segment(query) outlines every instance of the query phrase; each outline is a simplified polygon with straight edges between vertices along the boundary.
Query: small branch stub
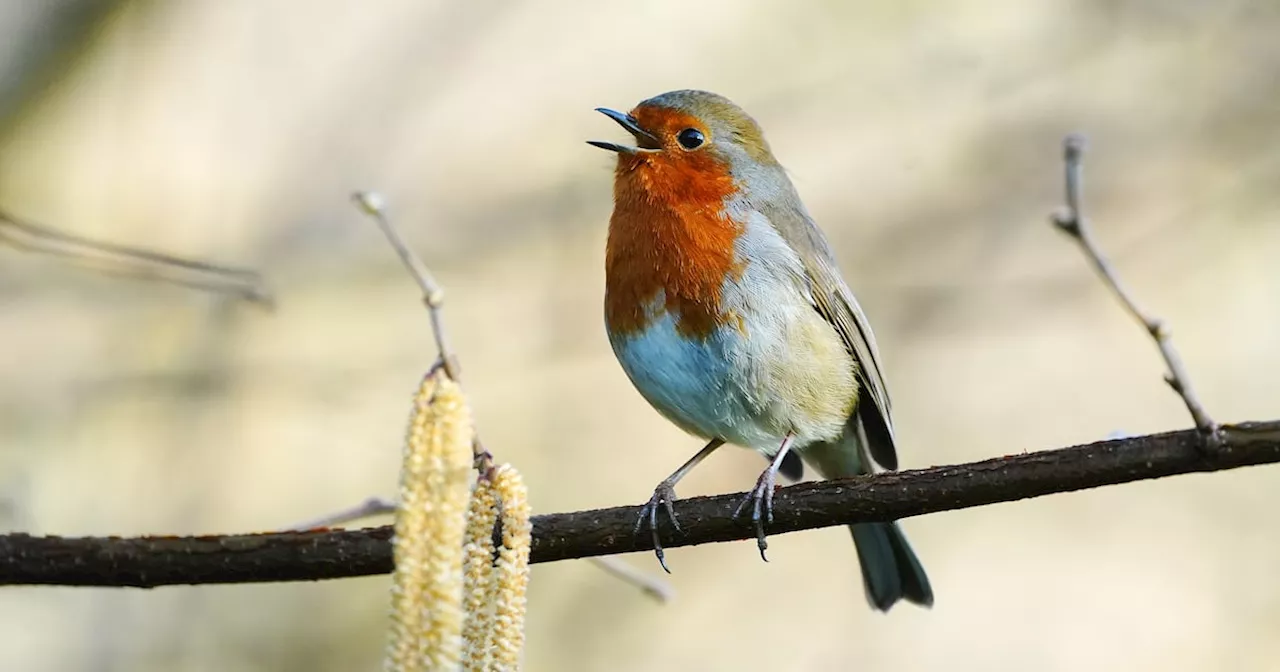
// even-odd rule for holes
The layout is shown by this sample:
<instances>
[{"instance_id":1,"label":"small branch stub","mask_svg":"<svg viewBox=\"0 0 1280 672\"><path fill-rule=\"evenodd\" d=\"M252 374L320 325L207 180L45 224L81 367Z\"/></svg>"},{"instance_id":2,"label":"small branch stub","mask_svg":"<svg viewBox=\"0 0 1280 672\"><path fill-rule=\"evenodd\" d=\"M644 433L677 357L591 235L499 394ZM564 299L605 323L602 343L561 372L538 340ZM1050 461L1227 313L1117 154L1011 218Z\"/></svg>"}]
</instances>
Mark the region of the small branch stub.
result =
<instances>
[{"instance_id":1,"label":"small branch stub","mask_svg":"<svg viewBox=\"0 0 1280 672\"><path fill-rule=\"evenodd\" d=\"M353 507L315 518L291 526L287 529L301 531L332 527L379 515L394 514L398 506L395 501L379 497L370 497Z\"/></svg>"}]
</instances>

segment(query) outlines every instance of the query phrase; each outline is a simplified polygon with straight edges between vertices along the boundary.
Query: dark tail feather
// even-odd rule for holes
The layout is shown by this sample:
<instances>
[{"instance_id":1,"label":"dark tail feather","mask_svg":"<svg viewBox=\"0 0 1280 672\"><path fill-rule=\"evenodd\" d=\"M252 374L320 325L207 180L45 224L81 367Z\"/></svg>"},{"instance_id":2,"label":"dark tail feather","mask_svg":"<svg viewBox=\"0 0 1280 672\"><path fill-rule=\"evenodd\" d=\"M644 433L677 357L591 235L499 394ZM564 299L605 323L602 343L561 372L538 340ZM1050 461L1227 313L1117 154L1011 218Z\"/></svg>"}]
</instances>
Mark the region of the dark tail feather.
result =
<instances>
[{"instance_id":1,"label":"dark tail feather","mask_svg":"<svg viewBox=\"0 0 1280 672\"><path fill-rule=\"evenodd\" d=\"M933 593L928 579L922 566L897 523L867 523L850 526L860 563L867 597L872 606L881 611L888 611L900 598L927 607L933 605Z\"/></svg>"}]
</instances>

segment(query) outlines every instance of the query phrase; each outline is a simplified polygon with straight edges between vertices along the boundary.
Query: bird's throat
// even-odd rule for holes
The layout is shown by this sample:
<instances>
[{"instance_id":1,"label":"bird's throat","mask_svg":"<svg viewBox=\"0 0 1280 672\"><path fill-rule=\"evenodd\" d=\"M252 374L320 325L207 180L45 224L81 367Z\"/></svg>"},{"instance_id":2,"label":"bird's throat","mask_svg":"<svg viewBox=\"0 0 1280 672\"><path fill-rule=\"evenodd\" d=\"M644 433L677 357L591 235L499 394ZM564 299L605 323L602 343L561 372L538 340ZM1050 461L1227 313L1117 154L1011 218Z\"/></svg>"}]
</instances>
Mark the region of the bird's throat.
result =
<instances>
[{"instance_id":1,"label":"bird's throat","mask_svg":"<svg viewBox=\"0 0 1280 672\"><path fill-rule=\"evenodd\" d=\"M671 315L680 334L692 338L706 338L718 328L738 319L721 305L725 281L740 278L743 269L735 252L735 244L744 227L726 214L724 205L734 192L734 180L726 172L697 170L692 167L648 164L624 167L621 160L615 186L615 207L610 223L606 255L606 287L605 314L607 328L614 337L639 333L664 312Z\"/></svg>"}]
</instances>

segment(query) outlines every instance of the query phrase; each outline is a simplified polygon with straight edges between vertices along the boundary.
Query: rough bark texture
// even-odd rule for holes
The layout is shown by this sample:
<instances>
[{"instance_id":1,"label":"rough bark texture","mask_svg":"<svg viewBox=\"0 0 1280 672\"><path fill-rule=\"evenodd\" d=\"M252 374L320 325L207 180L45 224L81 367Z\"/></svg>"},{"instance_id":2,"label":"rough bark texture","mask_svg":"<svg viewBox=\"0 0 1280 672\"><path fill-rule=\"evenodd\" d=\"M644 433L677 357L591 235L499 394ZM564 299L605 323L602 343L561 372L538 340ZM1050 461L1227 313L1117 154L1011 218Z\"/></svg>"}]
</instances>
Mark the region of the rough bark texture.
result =
<instances>
[{"instance_id":1,"label":"rough bark texture","mask_svg":"<svg viewBox=\"0 0 1280 672\"><path fill-rule=\"evenodd\" d=\"M1067 448L995 458L979 462L794 485L777 491L771 535L858 522L891 520L1172 475L1280 462L1280 421L1224 426L1221 446L1211 447L1195 429L1113 440ZM0 584L156 587L164 585L318 580L388 573L392 568L389 525L377 528L196 537L70 538L12 534L0 536ZM534 517L533 563L652 549L648 534L632 535L639 505ZM681 534L664 521L661 535L667 548L754 538L754 532L747 517L735 520L730 515L742 494L684 499L674 505L683 530Z\"/></svg>"}]
</instances>

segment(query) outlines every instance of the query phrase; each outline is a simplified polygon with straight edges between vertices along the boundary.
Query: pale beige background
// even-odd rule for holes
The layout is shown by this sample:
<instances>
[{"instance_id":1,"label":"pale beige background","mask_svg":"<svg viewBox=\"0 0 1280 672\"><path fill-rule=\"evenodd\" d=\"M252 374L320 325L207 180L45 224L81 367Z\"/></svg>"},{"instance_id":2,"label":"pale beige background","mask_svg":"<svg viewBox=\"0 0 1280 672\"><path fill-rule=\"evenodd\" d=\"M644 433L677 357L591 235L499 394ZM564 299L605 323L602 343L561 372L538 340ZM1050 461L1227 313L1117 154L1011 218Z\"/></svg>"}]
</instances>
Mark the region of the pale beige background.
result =
<instances>
[{"instance_id":1,"label":"pale beige background","mask_svg":"<svg viewBox=\"0 0 1280 672\"><path fill-rule=\"evenodd\" d=\"M756 116L833 245L878 334L892 387L905 467L936 465L1189 425L1179 401L1160 383L1160 360L1044 217L1060 198L1059 137L1072 129L1089 133L1088 193L1098 235L1142 300L1168 318L1207 406L1224 422L1279 416L1280 218L1280 6L1267 2L589 2L198 1L120 3L72 40L75 46L0 97L0 205L79 233L262 268L281 302L275 313L172 287L103 278L0 248L0 488L11 504L9 527L53 534L203 533L270 529L392 491L409 396L432 357L427 320L392 253L346 201L354 187L384 190L403 228L449 289L449 319L487 444L523 470L540 513L638 502L697 446L647 408L614 361L601 328L602 260L612 158L582 140L621 137L593 106L625 107L663 90L700 86L731 96ZM676 602L660 607L583 562L536 567L530 595L528 670L1280 670L1280 534L1276 470L1259 468L1152 482L926 517L904 523L936 585L937 607L873 614L864 603L848 534L841 528L774 538L767 566L748 542L671 551ZM8 588L0 602L0 670L375 670L384 644L386 577L311 584L122 590ZM763 462L744 451L725 451L688 479L683 495L746 489ZM32 49L64 34L40 28L50 5L14 0L0 19ZM655 571L650 555L626 560Z\"/></svg>"}]
</instances>

